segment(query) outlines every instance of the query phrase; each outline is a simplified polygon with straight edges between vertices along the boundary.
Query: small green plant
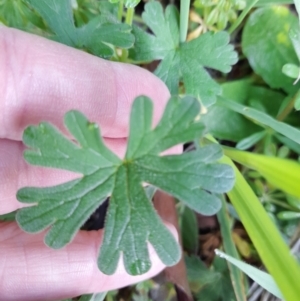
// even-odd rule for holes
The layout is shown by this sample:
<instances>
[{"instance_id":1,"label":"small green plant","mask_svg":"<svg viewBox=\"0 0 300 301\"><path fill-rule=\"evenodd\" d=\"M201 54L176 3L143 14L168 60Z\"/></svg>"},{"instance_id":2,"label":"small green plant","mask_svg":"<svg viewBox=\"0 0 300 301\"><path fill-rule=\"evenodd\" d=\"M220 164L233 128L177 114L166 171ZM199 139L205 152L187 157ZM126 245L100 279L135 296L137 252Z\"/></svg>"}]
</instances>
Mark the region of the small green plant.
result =
<instances>
[{"instance_id":1,"label":"small green plant","mask_svg":"<svg viewBox=\"0 0 300 301\"><path fill-rule=\"evenodd\" d=\"M199 112L199 102L191 98L180 99L175 97L170 99L160 123L152 130L152 106L149 99L142 97L135 100L132 108L128 146L125 157L122 161L103 144L97 125L88 121L83 115L76 111L68 112L65 117L65 125L79 145L72 143L48 123L42 123L37 127L31 126L24 131L23 142L32 149L25 152L25 159L31 164L64 169L83 174L82 178L54 187L44 188L24 188L18 191L17 196L19 201L27 203L37 203L37 205L19 210L16 218L20 226L27 232L37 232L52 226L45 239L46 244L54 248L60 248L69 243L80 227L106 198L110 195L110 202L105 225L105 233L98 260L98 266L106 274L114 274L122 251L127 272L133 275L141 274L147 272L151 266L146 245L147 240L151 243L165 265L173 265L180 259L180 251L173 237L159 219L149 201L142 186L143 182L151 184L177 197L198 212L208 215L216 213L221 205L220 200L214 195L207 192L220 193L230 190L234 181L234 176L230 167L226 165L214 164L222 155L220 147L216 145L207 146L196 151L179 155L159 157L160 153L175 145L199 138L203 133L204 128L202 123L193 121Z\"/></svg>"},{"instance_id":2,"label":"small green plant","mask_svg":"<svg viewBox=\"0 0 300 301\"><path fill-rule=\"evenodd\" d=\"M287 7L270 5L292 2L288 0L218 1L195 0L192 4L191 20L200 24L189 23L190 1L180 1L180 10L174 5L163 6L159 1L147 1L140 16L134 12L139 0L76 0L20 0L16 1L0 0L0 22L37 34L106 59L140 65L159 61L154 73L165 82L172 96L158 125L152 128L152 101L142 95L135 100L131 110L129 138L125 158L119 158L104 145L99 127L78 111L66 112L64 123L74 140L69 139L47 122L26 128L22 140L28 148L23 156L29 164L72 171L83 175L77 179L51 188L25 187L17 192L18 201L34 205L19 210L16 214L2 215L1 220L16 220L25 231L34 232L49 229L44 240L51 248L61 248L70 242L87 219L106 198L110 197L102 245L98 257L98 267L104 273L113 275L122 253L126 270L129 274L138 275L147 272L151 266L146 242L151 243L162 261L169 266L176 264L180 257L180 248L155 211L145 188L145 182L178 198L184 248L189 254L196 254L199 248L196 212L205 215L217 214L223 241L222 247L227 254L219 253L232 263L216 257L211 267L205 267L198 257L186 257L189 281L196 300L224 301L225 292L229 291L229 300L246 301L247 286L239 268L267 289L288 301L296 301L299 295L300 268L282 237L292 246L297 232L299 213L300 152L299 81L299 20ZM251 240L250 245L256 259L259 255L270 275L258 271L242 263L232 233L236 219L241 221ZM193 141L194 150L178 155L160 155L172 146ZM105 294L83 295L80 300L103 300ZM234 79L229 81L227 74L237 62ZM299 2L294 2L299 11Z\"/></svg>"},{"instance_id":3,"label":"small green plant","mask_svg":"<svg viewBox=\"0 0 300 301\"><path fill-rule=\"evenodd\" d=\"M238 12L245 9L247 2L243 0L224 0L220 1L208 0L203 1L199 0L195 0L193 4L196 11L199 15L203 16L203 22L202 26L209 29L214 30L224 30L228 23L232 23L236 20L238 16Z\"/></svg>"}]
</instances>

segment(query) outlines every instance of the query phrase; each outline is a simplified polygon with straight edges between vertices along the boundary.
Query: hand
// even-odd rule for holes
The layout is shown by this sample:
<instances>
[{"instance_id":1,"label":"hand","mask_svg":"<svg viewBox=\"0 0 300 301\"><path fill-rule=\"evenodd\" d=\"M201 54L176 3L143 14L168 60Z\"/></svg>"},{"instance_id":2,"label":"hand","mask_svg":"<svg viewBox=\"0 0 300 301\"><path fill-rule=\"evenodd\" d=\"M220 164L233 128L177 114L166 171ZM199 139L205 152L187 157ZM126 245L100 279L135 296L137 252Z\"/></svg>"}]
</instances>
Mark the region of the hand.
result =
<instances>
[{"instance_id":1,"label":"hand","mask_svg":"<svg viewBox=\"0 0 300 301\"><path fill-rule=\"evenodd\" d=\"M78 176L73 173L30 166L23 160L22 153L24 149L21 141L23 129L30 124L36 124L42 121L49 121L64 131L62 122L64 114L71 109L79 109L91 120L95 121L100 125L104 139L108 146L120 156L125 153L126 141L131 103L136 96L143 94L151 97L154 102L154 120L159 120L169 96L169 92L162 82L147 71L134 66L106 61L85 53L45 39L16 30L0 27L0 204L0 214L8 213L22 207L15 196L18 189L25 186L47 186L59 184ZM151 277L161 271L164 267L153 249L149 248L153 267L147 274L134 277L127 274L121 262L116 273L111 276L104 275L98 269L96 261L102 231L80 232L70 244L61 250L52 250L43 244L43 233L33 235L22 232L15 223L1 222L0 227L0 301L17 300L57 300L82 294L110 290L138 282Z\"/></svg>"}]
</instances>

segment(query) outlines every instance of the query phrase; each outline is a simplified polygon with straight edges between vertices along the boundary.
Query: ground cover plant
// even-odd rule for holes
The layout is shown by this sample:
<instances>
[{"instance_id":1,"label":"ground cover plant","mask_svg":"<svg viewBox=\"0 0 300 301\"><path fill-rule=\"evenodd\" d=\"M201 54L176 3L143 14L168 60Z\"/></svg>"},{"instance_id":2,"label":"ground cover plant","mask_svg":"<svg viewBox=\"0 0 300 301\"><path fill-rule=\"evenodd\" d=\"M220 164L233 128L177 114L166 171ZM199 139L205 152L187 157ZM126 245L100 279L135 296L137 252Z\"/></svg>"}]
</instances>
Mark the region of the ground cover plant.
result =
<instances>
[{"instance_id":1,"label":"ground cover plant","mask_svg":"<svg viewBox=\"0 0 300 301\"><path fill-rule=\"evenodd\" d=\"M171 273L176 290L167 287L165 297L154 297L155 287L152 280L132 288L126 300L174 300L176 293L178 300L276 300L296 301L300 293L299 283L300 275L299 259L300 175L300 107L299 80L300 40L298 10L300 6L298 2L260 0L186 1L171 4L158 1L148 1L144 4L137 0L106 1L88 0L21 0L15 1L1 0L0 5L0 20L3 24L37 34L106 59L140 65L151 70L165 82L172 96L157 127L152 127L152 100L142 96L135 99L131 109L129 138L125 158L118 158L101 140L101 128L78 111L65 112L64 125L73 138L68 138L46 121L38 125L29 126L24 132L23 141L27 148L23 157L29 164L72 171L83 175L77 179L51 188L25 187L15 192L18 201L32 205L0 219L15 219L23 230L33 233L46 229L45 244L58 250L68 244L97 208L109 198L104 228L104 239L98 255L98 268L106 274L113 274L121 255L127 272L133 275L143 274L151 268L146 242L150 242L166 266L175 266ZM156 190L164 191L175 198L185 259L180 261L181 253L180 247L166 228L153 206L152 199ZM121 291L80 296L80 300L125 300ZM211 231L206 242L199 220L209 220L214 222L219 239L217 244L209 243L214 235ZM177 155L161 155L164 151L177 144L185 144L185 152ZM212 259L204 263L204 249L208 243ZM263 288L259 293L257 283Z\"/></svg>"}]
</instances>

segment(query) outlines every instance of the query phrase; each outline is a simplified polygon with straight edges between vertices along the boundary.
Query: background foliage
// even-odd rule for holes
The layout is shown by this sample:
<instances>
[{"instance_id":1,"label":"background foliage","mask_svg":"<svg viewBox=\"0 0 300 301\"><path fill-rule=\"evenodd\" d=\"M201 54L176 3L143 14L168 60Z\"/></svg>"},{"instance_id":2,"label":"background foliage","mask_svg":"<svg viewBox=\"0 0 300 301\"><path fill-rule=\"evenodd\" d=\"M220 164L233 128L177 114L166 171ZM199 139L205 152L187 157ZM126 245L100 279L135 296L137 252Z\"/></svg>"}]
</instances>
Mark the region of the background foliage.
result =
<instances>
[{"instance_id":1,"label":"background foliage","mask_svg":"<svg viewBox=\"0 0 300 301\"><path fill-rule=\"evenodd\" d=\"M299 160L300 152L300 103L299 82L300 37L297 7L287 0L229 0L211 1L207 0L181 1L181 5L167 5L158 1L149 1L144 6L135 1L59 0L0 0L0 20L3 24L37 34L106 59L142 65L151 70L165 82L173 96L158 127L151 130L151 102L147 99L137 99L132 109L130 138L126 157L122 160L110 152L100 140L98 127L90 124L78 111L66 114L65 124L81 146L73 144L49 124L28 128L24 134L24 144L41 152L27 151L25 159L32 164L80 171L84 178L52 188L23 188L17 195L20 201L37 203L39 205L20 210L16 215L17 222L27 231L35 232L52 225L46 239L47 245L58 248L69 242L83 223L107 196L111 196L103 248L98 261L100 269L109 274L113 272L121 250L127 250L126 268L130 274L144 273L150 265L145 245L140 241L150 240L165 263L171 265L179 260L179 250L153 209L147 193L139 184L143 180L171 194L181 201L177 205L189 285L195 300L271 300L272 295L258 288L257 283L280 299L295 301L300 294L298 282L300 278L299 260L300 174ZM176 294L173 288L160 284L165 297L154 297L158 290L151 280L131 289L128 300L171 300ZM159 157L160 152L174 144L192 142L186 145L186 152L180 156ZM121 300L123 291L82 296L80 300ZM96 200L92 190L84 197L80 188L82 184L97 187L102 201ZM121 213L115 211L117 204L124 201L124 190L131 193ZM58 150L69 153L71 161L61 161ZM140 221L140 217L148 227L137 232L133 230ZM266 268L270 275L244 264L241 259L260 268ZM201 227L202 220L215 221L213 227ZM226 254L218 252L222 258L211 255L214 248L221 248ZM0 217L2 220L15 219L15 213ZM50 195L61 205L49 204ZM204 217L198 214L211 215L217 213L217 219ZM107 262L107 253L114 254L112 262ZM155 237L157 232L164 233L159 242ZM135 208L131 216L127 208ZM113 187L113 178L120 184ZM190 96L179 99L177 94ZM49 145L49 137L56 143ZM137 215L147 209L143 217ZM62 228L68 235L60 235ZM164 145L159 150L153 145ZM120 236L125 226L127 233ZM232 189L234 173L236 183ZM212 260L205 260L206 253ZM48 215L49 206L54 206ZM65 219L72 210L73 215ZM56 153L55 160L49 160ZM208 244L210 252L205 253ZM78 166L78 161L86 163Z\"/></svg>"}]
</instances>

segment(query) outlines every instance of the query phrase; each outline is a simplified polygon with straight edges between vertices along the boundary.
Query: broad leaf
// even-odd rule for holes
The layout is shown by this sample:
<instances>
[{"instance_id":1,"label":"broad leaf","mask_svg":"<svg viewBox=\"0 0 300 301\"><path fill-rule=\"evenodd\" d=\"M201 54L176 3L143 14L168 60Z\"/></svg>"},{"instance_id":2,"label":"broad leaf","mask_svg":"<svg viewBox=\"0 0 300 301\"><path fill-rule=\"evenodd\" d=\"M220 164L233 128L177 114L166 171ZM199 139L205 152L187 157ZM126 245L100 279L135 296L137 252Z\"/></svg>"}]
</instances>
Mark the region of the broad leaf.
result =
<instances>
[{"instance_id":1,"label":"broad leaf","mask_svg":"<svg viewBox=\"0 0 300 301\"><path fill-rule=\"evenodd\" d=\"M229 274L228 266L217 257L215 257L212 267L209 270L199 258L195 257L186 257L185 260L187 268L188 277L192 290L195 294L196 300L203 301L225 301L234 300L234 293Z\"/></svg>"},{"instance_id":2,"label":"broad leaf","mask_svg":"<svg viewBox=\"0 0 300 301\"><path fill-rule=\"evenodd\" d=\"M46 244L54 248L60 248L70 242L80 227L92 213L107 197L111 196L106 220L104 237L98 260L98 266L105 274L113 274L122 255L127 272L134 275L147 272L151 265L148 253L147 242L151 243L162 261L167 265L174 265L180 258L179 247L156 213L143 188L143 183L148 183L174 196L196 211L209 215L216 213L220 207L220 199L212 193L221 193L227 191L232 187L234 181L233 170L226 165L212 163L222 157L222 152L219 146L211 145L192 152L179 155L160 156L160 153L175 145L196 139L202 136L204 130L203 123L193 121L199 113L200 106L196 99L187 97L183 99L175 97L171 98L158 125L152 130L152 103L147 97L139 97L133 103L130 122L130 133L126 156L122 161L106 147L101 139L97 125L88 121L82 114L76 111L70 111L65 116L65 125L77 142L70 141L51 125L43 122L38 126L30 126L24 131L23 142L32 149L25 151L25 159L32 164L68 170L83 174L83 177L54 187L38 188L27 187L18 191L17 197L20 202L36 204L34 206L21 209L17 214L17 221L24 230L30 232L37 232L50 227L45 239Z\"/></svg>"},{"instance_id":3,"label":"broad leaf","mask_svg":"<svg viewBox=\"0 0 300 301\"><path fill-rule=\"evenodd\" d=\"M293 80L282 73L282 68L285 64L290 63L298 64L298 60L289 36L289 30L297 25L297 19L286 7L280 6L276 6L272 7L261 8L252 13L247 22L244 28L242 39L242 45L243 51L248 59L250 64L254 71L258 74L273 88L281 88L290 93L295 93L299 89L299 85L295 86L293 84Z\"/></svg>"},{"instance_id":4,"label":"broad leaf","mask_svg":"<svg viewBox=\"0 0 300 301\"><path fill-rule=\"evenodd\" d=\"M72 8L70 0L27 0L28 3L41 15L55 35L55 39L59 42L77 48L85 49L94 54L103 57L108 57L112 55L114 51L108 44L123 48L128 48L132 46L134 41L134 36L130 33L131 27L125 24L118 23L111 20L108 21L106 17L101 15L93 19L84 26L79 28L75 27Z\"/></svg>"},{"instance_id":5,"label":"broad leaf","mask_svg":"<svg viewBox=\"0 0 300 301\"><path fill-rule=\"evenodd\" d=\"M276 116L284 99L285 95L279 92L263 87L255 85L252 80L245 78L247 79L238 80L226 83L222 85L222 96L239 104L246 105L255 108L272 116ZM205 115L201 116L202 120L205 124L211 134L213 134L216 138L228 140L237 142L250 136L260 131L261 129L258 125L252 122L240 114L233 111L221 105L217 101L208 111Z\"/></svg>"},{"instance_id":6,"label":"broad leaf","mask_svg":"<svg viewBox=\"0 0 300 301\"><path fill-rule=\"evenodd\" d=\"M172 94L178 94L179 83L182 79L185 85L185 93L199 98L204 105L208 106L214 103L217 95L221 93L221 88L210 76L205 67L215 69L226 73L231 70L231 66L237 62L237 54L233 51L233 47L229 44L229 35L225 32L220 32L216 34L208 33L204 34L192 41L179 44L179 21L177 8L171 5L167 7L164 14L161 4L157 2L150 2L145 5L145 10L142 16L145 23L152 31L153 35L148 33L137 27L133 27L133 32L136 38L135 47L130 52L131 57L138 61L150 61L160 59L162 61L155 72L168 86Z\"/></svg>"}]
</instances>

